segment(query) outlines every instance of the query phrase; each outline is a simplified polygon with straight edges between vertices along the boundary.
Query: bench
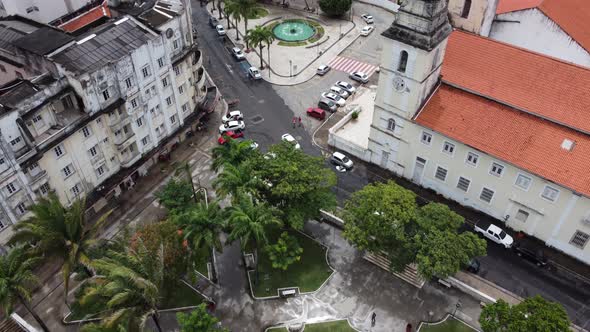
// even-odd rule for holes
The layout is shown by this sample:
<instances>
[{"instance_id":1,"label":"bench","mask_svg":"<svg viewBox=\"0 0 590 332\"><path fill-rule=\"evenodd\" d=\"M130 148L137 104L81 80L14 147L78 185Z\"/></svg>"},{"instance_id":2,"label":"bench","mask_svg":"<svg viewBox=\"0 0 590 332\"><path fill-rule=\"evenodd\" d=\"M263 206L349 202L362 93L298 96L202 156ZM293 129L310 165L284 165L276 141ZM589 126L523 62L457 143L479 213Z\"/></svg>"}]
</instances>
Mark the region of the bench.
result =
<instances>
[{"instance_id":1,"label":"bench","mask_svg":"<svg viewBox=\"0 0 590 332\"><path fill-rule=\"evenodd\" d=\"M448 288L451 288L452 286L453 285L449 282L443 279L438 279L438 282L442 285Z\"/></svg>"},{"instance_id":2,"label":"bench","mask_svg":"<svg viewBox=\"0 0 590 332\"><path fill-rule=\"evenodd\" d=\"M284 297L293 296L297 294L297 289L293 288L294 289L288 289L280 290L279 292L281 297Z\"/></svg>"}]
</instances>

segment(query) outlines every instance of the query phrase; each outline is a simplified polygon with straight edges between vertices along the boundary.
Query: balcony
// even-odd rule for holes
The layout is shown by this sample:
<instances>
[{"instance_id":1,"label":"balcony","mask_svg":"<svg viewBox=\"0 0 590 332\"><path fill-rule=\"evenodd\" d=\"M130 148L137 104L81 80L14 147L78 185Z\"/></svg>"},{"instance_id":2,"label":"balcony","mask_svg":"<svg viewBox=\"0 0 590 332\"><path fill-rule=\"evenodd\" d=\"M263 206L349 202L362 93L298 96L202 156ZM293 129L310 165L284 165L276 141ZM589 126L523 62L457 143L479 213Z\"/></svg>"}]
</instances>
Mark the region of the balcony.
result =
<instances>
[{"instance_id":1,"label":"balcony","mask_svg":"<svg viewBox=\"0 0 590 332\"><path fill-rule=\"evenodd\" d=\"M119 135L115 135L114 144L118 147L116 148L122 149L126 147L131 139L135 136L135 134L130 128L126 134L122 130Z\"/></svg>"},{"instance_id":2,"label":"balcony","mask_svg":"<svg viewBox=\"0 0 590 332\"><path fill-rule=\"evenodd\" d=\"M131 166L137 161L141 158L141 155L137 149L135 148L133 152L129 152L121 155L121 167L126 168Z\"/></svg>"},{"instance_id":3,"label":"balcony","mask_svg":"<svg viewBox=\"0 0 590 332\"><path fill-rule=\"evenodd\" d=\"M205 71L203 67L201 67L197 70L196 85L197 89L200 90L202 89L205 83L206 79Z\"/></svg>"},{"instance_id":4,"label":"balcony","mask_svg":"<svg viewBox=\"0 0 590 332\"><path fill-rule=\"evenodd\" d=\"M192 63L193 66L197 68L201 68L202 66L202 55L201 51L197 50L194 53Z\"/></svg>"},{"instance_id":5,"label":"balcony","mask_svg":"<svg viewBox=\"0 0 590 332\"><path fill-rule=\"evenodd\" d=\"M101 151L94 156L90 158L90 161L92 165L97 165L104 161L105 159L104 155Z\"/></svg>"},{"instance_id":6,"label":"balcony","mask_svg":"<svg viewBox=\"0 0 590 332\"><path fill-rule=\"evenodd\" d=\"M46 170L41 170L40 168L36 167L36 171L31 171L27 173L27 177L31 186L35 185L36 183L45 178L46 178L47 172Z\"/></svg>"},{"instance_id":7,"label":"balcony","mask_svg":"<svg viewBox=\"0 0 590 332\"><path fill-rule=\"evenodd\" d=\"M116 111L115 110L112 114L108 116L108 120L110 128L114 128L115 126L119 126L119 129L122 125L120 124L123 122L129 122L125 120L130 120L129 115L127 112L122 111L120 114Z\"/></svg>"}]
</instances>

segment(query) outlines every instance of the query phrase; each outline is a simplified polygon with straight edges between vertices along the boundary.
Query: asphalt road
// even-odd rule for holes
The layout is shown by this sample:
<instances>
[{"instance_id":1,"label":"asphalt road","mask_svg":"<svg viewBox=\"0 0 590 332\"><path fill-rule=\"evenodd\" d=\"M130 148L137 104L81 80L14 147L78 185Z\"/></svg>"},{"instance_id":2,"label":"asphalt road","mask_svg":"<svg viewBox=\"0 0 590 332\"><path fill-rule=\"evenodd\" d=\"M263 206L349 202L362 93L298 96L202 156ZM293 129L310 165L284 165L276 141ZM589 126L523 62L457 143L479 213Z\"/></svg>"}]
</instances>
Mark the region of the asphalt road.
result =
<instances>
[{"instance_id":1,"label":"asphalt road","mask_svg":"<svg viewBox=\"0 0 590 332\"><path fill-rule=\"evenodd\" d=\"M208 15L205 9L199 7L197 3L194 7L193 13L198 32L198 41L204 54L204 65L226 99L238 98L240 102L238 108L244 113L246 125L246 138L253 139L260 144L261 149L266 149L269 145L278 143L282 134L291 133L299 142L306 153L318 155L322 152L312 144L310 134L303 128L292 128L291 120L295 114L300 115L305 104L315 101L317 88L312 81L298 86L277 88L264 81L253 81L248 78L246 72L248 65L245 61L239 63L231 55L224 40L217 36L215 30L208 25ZM550 271L541 269L493 243L489 243L487 256L480 259L481 265L480 275L498 285L523 297L533 296L539 294L548 299L563 304L573 322L582 327L590 328L590 295L587 286L577 284ZM371 171L372 166L367 166L357 161L354 171L338 174L338 184L334 190L341 203L353 192L374 181L383 181L381 174ZM346 56L362 55L366 51L368 39L354 44L344 52ZM282 97L289 100L286 94L299 95L288 102L296 108L294 113L285 103ZM208 125L217 126L221 123L211 120ZM379 20L377 9L370 12ZM373 47L378 48L377 37L375 39ZM229 30L229 35L236 30Z\"/></svg>"}]
</instances>

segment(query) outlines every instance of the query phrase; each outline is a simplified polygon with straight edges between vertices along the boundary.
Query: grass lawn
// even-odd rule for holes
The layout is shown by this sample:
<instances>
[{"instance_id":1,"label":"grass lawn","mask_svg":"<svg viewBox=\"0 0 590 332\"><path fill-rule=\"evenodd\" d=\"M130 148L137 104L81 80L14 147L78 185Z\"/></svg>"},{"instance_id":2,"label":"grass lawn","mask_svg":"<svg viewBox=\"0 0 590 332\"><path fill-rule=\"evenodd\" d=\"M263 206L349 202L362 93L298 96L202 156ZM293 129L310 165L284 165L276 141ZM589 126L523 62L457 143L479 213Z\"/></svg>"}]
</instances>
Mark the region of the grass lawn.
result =
<instances>
[{"instance_id":1,"label":"grass lawn","mask_svg":"<svg viewBox=\"0 0 590 332\"><path fill-rule=\"evenodd\" d=\"M278 44L280 46L287 46L292 47L308 45L306 41L291 41L293 42L287 41L279 41Z\"/></svg>"},{"instance_id":2,"label":"grass lawn","mask_svg":"<svg viewBox=\"0 0 590 332\"><path fill-rule=\"evenodd\" d=\"M308 292L317 290L327 278L331 275L332 271L325 261L326 249L317 242L298 232L290 232L290 235L296 237L299 244L304 250L300 260L290 266L287 271L273 269L270 260L264 251L259 251L259 277L258 284L255 284L256 280L256 273L251 271L250 276L253 286L254 295L258 297L275 296L278 288L293 287L299 287L300 292ZM274 239L269 241L274 244Z\"/></svg>"},{"instance_id":3,"label":"grass lawn","mask_svg":"<svg viewBox=\"0 0 590 332\"><path fill-rule=\"evenodd\" d=\"M341 321L326 322L324 323L306 324L304 328L304 332L355 332L357 331L350 327L347 320L339 320ZM269 330L269 332L288 332L287 328L282 327L278 328L274 328Z\"/></svg>"},{"instance_id":4,"label":"grass lawn","mask_svg":"<svg viewBox=\"0 0 590 332\"><path fill-rule=\"evenodd\" d=\"M429 325L425 324L420 328L420 332L474 332L474 329L466 325L460 321L455 319L449 316L444 322L439 324L433 325Z\"/></svg>"},{"instance_id":5,"label":"grass lawn","mask_svg":"<svg viewBox=\"0 0 590 332\"><path fill-rule=\"evenodd\" d=\"M266 16L270 13L265 9L260 7L256 7L258 8L255 8L252 14L248 16L248 19L258 19Z\"/></svg>"},{"instance_id":6,"label":"grass lawn","mask_svg":"<svg viewBox=\"0 0 590 332\"><path fill-rule=\"evenodd\" d=\"M208 263L211 256L210 251L210 249L204 247L197 250L199 251L195 256L196 258L194 262L196 270L204 276L208 278L208 274L207 263Z\"/></svg>"}]
</instances>

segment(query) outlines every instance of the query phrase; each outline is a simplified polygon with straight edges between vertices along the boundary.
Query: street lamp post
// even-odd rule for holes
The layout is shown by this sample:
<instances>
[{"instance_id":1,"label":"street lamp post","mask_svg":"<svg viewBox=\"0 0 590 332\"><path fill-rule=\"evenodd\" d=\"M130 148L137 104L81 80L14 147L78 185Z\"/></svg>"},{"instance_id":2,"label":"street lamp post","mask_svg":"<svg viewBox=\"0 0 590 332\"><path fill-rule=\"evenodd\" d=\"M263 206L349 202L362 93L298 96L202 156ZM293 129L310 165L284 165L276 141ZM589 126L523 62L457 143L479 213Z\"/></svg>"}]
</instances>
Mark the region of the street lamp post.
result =
<instances>
[{"instance_id":1,"label":"street lamp post","mask_svg":"<svg viewBox=\"0 0 590 332\"><path fill-rule=\"evenodd\" d=\"M342 27L340 22L339 27L339 39L343 38L342 37L342 31L341 27Z\"/></svg>"}]
</instances>

